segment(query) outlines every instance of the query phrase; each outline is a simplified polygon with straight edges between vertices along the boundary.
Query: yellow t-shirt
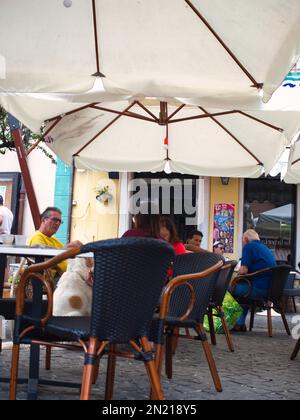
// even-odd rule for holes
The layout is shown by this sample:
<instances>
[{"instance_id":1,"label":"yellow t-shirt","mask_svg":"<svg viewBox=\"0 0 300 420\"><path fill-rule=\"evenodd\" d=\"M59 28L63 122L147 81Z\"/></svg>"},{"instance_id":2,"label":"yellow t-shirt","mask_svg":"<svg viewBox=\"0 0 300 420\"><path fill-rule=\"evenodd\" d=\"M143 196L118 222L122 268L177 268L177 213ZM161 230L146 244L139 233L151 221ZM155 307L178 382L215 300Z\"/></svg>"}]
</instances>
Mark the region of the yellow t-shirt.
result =
<instances>
[{"instance_id":1,"label":"yellow t-shirt","mask_svg":"<svg viewBox=\"0 0 300 420\"><path fill-rule=\"evenodd\" d=\"M36 231L33 235L28 241L28 245L30 246L35 245L42 245L54 248L60 249L64 248L64 246L58 239L53 236L49 237L45 235L41 232L40 231ZM60 268L64 273L67 269L67 261L65 260L58 264L59 269Z\"/></svg>"}]
</instances>

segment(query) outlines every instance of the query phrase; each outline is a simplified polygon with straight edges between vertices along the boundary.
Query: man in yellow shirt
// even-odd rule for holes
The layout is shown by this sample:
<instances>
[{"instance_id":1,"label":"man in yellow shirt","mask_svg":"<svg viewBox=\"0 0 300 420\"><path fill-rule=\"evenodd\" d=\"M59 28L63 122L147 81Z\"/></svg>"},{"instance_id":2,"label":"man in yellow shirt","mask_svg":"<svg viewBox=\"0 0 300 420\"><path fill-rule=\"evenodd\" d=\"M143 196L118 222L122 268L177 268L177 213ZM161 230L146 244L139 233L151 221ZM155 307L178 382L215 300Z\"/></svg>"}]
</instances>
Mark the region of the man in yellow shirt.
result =
<instances>
[{"instance_id":1,"label":"man in yellow shirt","mask_svg":"<svg viewBox=\"0 0 300 420\"><path fill-rule=\"evenodd\" d=\"M39 228L28 241L28 246L41 245L53 248L61 249L66 248L54 235L58 230L62 223L62 214L61 210L55 207L47 207L45 211L41 215L41 224ZM58 264L58 271L65 272L67 268L67 261L65 260ZM67 245L67 248L71 246L81 246L82 244L78 241L73 241Z\"/></svg>"}]
</instances>

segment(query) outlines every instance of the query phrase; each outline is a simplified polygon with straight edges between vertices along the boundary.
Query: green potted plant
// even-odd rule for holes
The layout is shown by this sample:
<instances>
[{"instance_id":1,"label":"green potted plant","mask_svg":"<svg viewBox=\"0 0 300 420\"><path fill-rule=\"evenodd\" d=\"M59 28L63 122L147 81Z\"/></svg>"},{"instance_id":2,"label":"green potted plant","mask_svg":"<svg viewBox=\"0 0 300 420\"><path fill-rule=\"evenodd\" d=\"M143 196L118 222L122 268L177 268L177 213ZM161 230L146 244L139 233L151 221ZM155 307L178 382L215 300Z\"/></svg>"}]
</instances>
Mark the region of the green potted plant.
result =
<instances>
[{"instance_id":1,"label":"green potted plant","mask_svg":"<svg viewBox=\"0 0 300 420\"><path fill-rule=\"evenodd\" d=\"M110 191L110 187L107 185L105 186L104 186L96 188L96 199L101 202L105 205L109 205L108 204L112 199L113 197Z\"/></svg>"}]
</instances>

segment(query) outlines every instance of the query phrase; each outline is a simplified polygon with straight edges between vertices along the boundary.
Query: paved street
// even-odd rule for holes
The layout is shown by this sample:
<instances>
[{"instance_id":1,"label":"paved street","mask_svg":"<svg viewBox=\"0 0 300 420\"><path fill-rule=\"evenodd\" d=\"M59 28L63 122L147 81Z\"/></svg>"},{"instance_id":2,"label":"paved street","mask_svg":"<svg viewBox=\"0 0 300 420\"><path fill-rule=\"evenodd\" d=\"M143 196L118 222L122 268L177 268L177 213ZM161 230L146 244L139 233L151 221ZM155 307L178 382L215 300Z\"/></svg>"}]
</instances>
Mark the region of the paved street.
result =
<instances>
[{"instance_id":1,"label":"paved street","mask_svg":"<svg viewBox=\"0 0 300 420\"><path fill-rule=\"evenodd\" d=\"M283 332L280 318L274 319L274 338L268 338L266 331L266 317L256 316L256 326L253 333L234 334L235 353L228 352L224 336L217 336L218 344L213 350L217 366L222 380L224 391L220 394L215 391L200 343L196 341L182 340L178 348L174 362L174 371L173 380L168 380L164 375L162 383L167 400L201 400L208 399L225 400L229 399L234 400L246 399L251 400L261 399L300 400L300 353L296 360L292 362L289 357L296 342ZM147 399L149 389L141 362L123 360L118 361L114 398L122 400L135 400ZM52 368L50 372L45 372L43 366L41 370L41 376L50 379L79 381L81 376L82 355L54 349L52 359ZM73 389L59 388L40 386L39 398L44 400L53 399L78 399L78 391ZM1 376L9 376L10 350L6 348L0 356ZM104 375L100 375L97 385L93 389L93 399L103 399L104 389ZM24 349L20 368L21 376L25 375L27 363L28 351ZM23 384L18 387L18 398L26 399L26 388ZM2 384L0 399L8 399L8 385ZM104 374L106 365L103 360L101 368Z\"/></svg>"}]
</instances>

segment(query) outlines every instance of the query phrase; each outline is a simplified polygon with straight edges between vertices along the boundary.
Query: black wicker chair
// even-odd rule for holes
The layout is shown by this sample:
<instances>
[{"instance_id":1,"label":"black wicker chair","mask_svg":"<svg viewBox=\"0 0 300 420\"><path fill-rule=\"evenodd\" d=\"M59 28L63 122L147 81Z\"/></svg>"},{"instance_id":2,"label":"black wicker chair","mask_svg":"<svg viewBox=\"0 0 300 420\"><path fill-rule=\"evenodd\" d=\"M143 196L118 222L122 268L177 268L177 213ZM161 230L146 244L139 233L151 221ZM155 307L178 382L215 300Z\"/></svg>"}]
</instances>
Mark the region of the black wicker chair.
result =
<instances>
[{"instance_id":1,"label":"black wicker chair","mask_svg":"<svg viewBox=\"0 0 300 420\"><path fill-rule=\"evenodd\" d=\"M16 305L16 298L6 298L0 297L0 314L5 320L12 321L15 319ZM51 349L46 346L46 351L45 366L46 370L50 370L51 364ZM28 314L32 314L32 299L26 298L24 306L24 313ZM43 314L45 314L47 310L47 301L42 301L43 309ZM0 338L0 354L2 351L2 338ZM3 294L3 290L0 290L0 296L4 295ZM4 378L0 378L0 381Z\"/></svg>"},{"instance_id":2,"label":"black wicker chair","mask_svg":"<svg viewBox=\"0 0 300 420\"><path fill-rule=\"evenodd\" d=\"M67 341L78 342L85 354L81 391L81 399L89 399L91 394L91 386L94 379L97 362L109 344L110 350L118 344L128 343L136 350L138 359L144 362L155 398L163 399L163 395L153 359L147 335L156 306L165 283L167 272L174 255L173 249L165 242L153 239L124 238L115 240L100 241L70 250L42 264L36 264L27 269L23 275L17 293L17 305L11 374L10 398L15 400L18 371L20 344L47 344L60 347L64 346L61 342ZM60 261L86 252L93 252L95 260L92 311L91 318L81 317L52 317L52 297L49 285L39 274L41 269L51 267ZM42 319L35 319L23 314L24 290L27 281L32 277L42 282L47 291L49 305L47 315ZM65 345L66 348L72 349L73 345ZM78 350L78 345L74 347Z\"/></svg>"},{"instance_id":3,"label":"black wicker chair","mask_svg":"<svg viewBox=\"0 0 300 420\"><path fill-rule=\"evenodd\" d=\"M232 278L233 272L237 264L237 261L230 261L225 263L221 270L216 274L217 279L214 292L211 300L208 307L208 312L207 312L209 324L211 340L212 345L216 345L216 337L213 319L214 316L220 318L222 323L223 330L225 335L229 350L234 353L233 341L227 324L222 306L226 292L227 292L230 282Z\"/></svg>"},{"instance_id":4,"label":"black wicker chair","mask_svg":"<svg viewBox=\"0 0 300 420\"><path fill-rule=\"evenodd\" d=\"M173 272L174 277L166 287L163 294L161 303L159 316L153 322L151 335L156 343L156 364L159 375L161 371L163 353L164 349L162 337L162 333L165 328L166 340L165 350L166 352L166 373L168 378L172 379L172 361L174 350L174 341L181 337L197 340L201 341L208 363L216 389L221 393L222 387L221 383L203 325L203 321L209 303L212 298L217 278L215 274L223 265L223 260L219 255L211 253L190 254L176 255ZM192 336L188 332L190 328L196 330L197 336ZM185 329L188 333L183 335L179 334L181 328Z\"/></svg>"},{"instance_id":5,"label":"black wicker chair","mask_svg":"<svg viewBox=\"0 0 300 420\"><path fill-rule=\"evenodd\" d=\"M299 288L295 288L295 284L296 272L291 272L288 277L283 293L285 308L286 308L289 298L291 298L293 303L294 311L296 314L297 312L297 308L296 304L295 297L300 297L300 290Z\"/></svg>"},{"instance_id":6,"label":"black wicker chair","mask_svg":"<svg viewBox=\"0 0 300 420\"><path fill-rule=\"evenodd\" d=\"M293 267L286 265L281 265L272 268L268 268L249 274L242 276L238 276L234 281L231 288L231 292L236 299L241 304L248 305L251 310L251 314L249 330L252 331L254 323L255 312L257 308L267 310L268 318L268 333L269 337L273 337L272 318L271 308L273 307L280 312L284 326L288 335L291 335L287 320L284 311L283 299L284 289L290 272ZM249 298L250 293L245 297L238 297L234 296L234 290L238 282L245 281L249 284L251 289L252 284L250 280L255 279L255 276L265 272L271 272L272 274L270 281L270 286L266 293L266 297L261 299L253 299Z\"/></svg>"}]
</instances>

